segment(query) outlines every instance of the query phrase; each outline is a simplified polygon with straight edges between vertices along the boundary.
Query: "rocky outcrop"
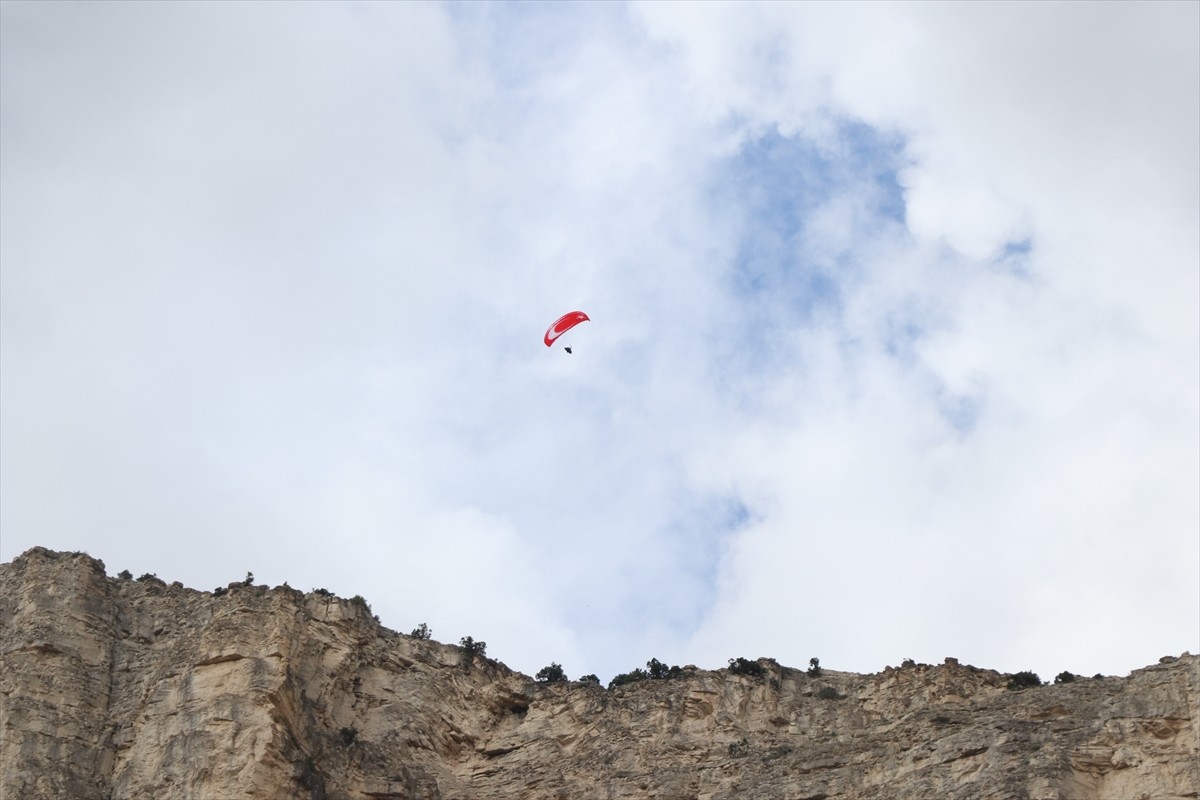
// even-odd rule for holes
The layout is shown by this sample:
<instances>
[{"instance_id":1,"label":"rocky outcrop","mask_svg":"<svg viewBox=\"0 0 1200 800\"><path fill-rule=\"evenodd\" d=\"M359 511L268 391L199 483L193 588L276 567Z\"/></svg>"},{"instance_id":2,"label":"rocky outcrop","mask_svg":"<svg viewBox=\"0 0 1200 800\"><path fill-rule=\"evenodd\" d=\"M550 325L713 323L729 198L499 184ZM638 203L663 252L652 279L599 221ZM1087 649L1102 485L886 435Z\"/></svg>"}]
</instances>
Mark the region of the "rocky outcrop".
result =
<instances>
[{"instance_id":1,"label":"rocky outcrop","mask_svg":"<svg viewBox=\"0 0 1200 800\"><path fill-rule=\"evenodd\" d=\"M998 798L1156 800L1200 797L1200 658L1186 654L1119 678L1094 678L1016 691L1008 689L1009 676L956 663L903 666L872 675L794 670L763 658L761 676L686 668L674 679L641 681L610 690L584 683L542 684L483 657L465 666L463 649L399 634L378 625L363 604L285 588L233 585L220 596L160 581L108 578L101 561L34 548L0 569L0 798L128 800L265 798L326 800L660 798L705 800Z\"/></svg>"}]
</instances>

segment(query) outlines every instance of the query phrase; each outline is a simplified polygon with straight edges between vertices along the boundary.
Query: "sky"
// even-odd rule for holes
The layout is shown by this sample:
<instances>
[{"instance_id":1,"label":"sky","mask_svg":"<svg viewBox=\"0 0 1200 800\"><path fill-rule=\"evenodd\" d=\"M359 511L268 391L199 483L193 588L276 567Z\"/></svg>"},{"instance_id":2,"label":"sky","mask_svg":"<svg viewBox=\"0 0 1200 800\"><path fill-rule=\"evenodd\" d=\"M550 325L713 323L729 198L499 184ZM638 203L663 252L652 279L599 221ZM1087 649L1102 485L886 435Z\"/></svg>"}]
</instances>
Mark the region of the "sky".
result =
<instances>
[{"instance_id":1,"label":"sky","mask_svg":"<svg viewBox=\"0 0 1200 800\"><path fill-rule=\"evenodd\" d=\"M1200 646L1200 3L1135 3L34 3L0 2L0 561L36 546L91 553L108 567L210 590L253 573L257 582L364 596L384 625L406 633L424 621L439 641L484 640L490 656L530 675L552 662L605 681L654 659L716 670L737 656L859 672L947 658L1006 672L1120 674ZM547 349L545 327L576 308L591 318Z\"/></svg>"}]
</instances>

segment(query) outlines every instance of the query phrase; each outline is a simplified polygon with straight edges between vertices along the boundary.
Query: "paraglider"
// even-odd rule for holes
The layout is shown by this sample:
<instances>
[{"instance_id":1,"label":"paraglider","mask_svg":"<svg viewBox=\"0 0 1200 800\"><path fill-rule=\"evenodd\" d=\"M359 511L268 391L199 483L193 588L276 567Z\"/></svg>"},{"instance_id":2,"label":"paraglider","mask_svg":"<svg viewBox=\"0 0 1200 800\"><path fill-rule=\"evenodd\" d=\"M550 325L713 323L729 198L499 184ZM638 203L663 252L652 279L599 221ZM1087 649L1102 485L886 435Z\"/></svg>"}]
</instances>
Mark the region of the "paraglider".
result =
<instances>
[{"instance_id":1,"label":"paraglider","mask_svg":"<svg viewBox=\"0 0 1200 800\"><path fill-rule=\"evenodd\" d=\"M584 321L590 321L589 317L582 311L573 311L564 315L554 322L547 330L544 337L544 342L547 347L551 347L557 339L565 333ZM568 346L564 348L568 354L573 353L572 348Z\"/></svg>"}]
</instances>

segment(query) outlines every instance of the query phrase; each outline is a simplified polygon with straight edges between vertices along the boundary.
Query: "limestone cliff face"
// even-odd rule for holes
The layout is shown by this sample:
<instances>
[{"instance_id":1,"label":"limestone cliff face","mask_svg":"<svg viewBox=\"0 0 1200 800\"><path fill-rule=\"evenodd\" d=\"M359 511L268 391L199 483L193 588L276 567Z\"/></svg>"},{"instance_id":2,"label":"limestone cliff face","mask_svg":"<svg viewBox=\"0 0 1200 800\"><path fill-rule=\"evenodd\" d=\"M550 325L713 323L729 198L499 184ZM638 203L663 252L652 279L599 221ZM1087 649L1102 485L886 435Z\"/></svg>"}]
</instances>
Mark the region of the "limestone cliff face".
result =
<instances>
[{"instance_id":1,"label":"limestone cliff face","mask_svg":"<svg viewBox=\"0 0 1200 800\"><path fill-rule=\"evenodd\" d=\"M939 666L909 665L870 676L826 671L817 677L764 660L765 675L753 677L687 668L681 678L640 682L612 690L580 683L542 684L484 658L464 670L460 648L408 637L379 626L363 606L327 595L238 585L221 596L162 583L108 578L101 563L86 556L33 549L0 569L0 799L160 800L164 798L358 800L661 798L699 800L1004 798L1126 800L1200 798L1200 656L1174 657L1130 675L1009 691L1006 676L949 661Z\"/></svg>"}]
</instances>

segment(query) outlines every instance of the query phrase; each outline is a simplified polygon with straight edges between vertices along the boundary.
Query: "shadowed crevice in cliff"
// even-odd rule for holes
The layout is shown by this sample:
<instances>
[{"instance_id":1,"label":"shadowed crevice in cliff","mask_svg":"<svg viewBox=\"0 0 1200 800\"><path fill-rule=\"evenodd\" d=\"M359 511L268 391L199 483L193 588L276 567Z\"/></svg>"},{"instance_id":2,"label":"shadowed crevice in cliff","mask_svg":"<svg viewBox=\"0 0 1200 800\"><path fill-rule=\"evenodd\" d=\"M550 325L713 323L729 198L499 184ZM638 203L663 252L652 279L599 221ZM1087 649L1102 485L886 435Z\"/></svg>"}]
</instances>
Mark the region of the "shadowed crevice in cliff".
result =
<instances>
[{"instance_id":1,"label":"shadowed crevice in cliff","mask_svg":"<svg viewBox=\"0 0 1200 800\"><path fill-rule=\"evenodd\" d=\"M157 581L107 578L101 563L82 554L53 553L39 547L0 567L0 796L32 799L139 800L171 796L332 800L490 797L535 800L673 797L718 800L855 797L870 800L917 798L1035 797L1051 800L1151 797L1175 800L1200 797L1200 658L1185 654L1118 678L1095 678L1012 691L1013 676L960 664L906 665L871 675L794 669L760 658L761 675L685 667L671 680L645 680L607 690L592 682L541 683L480 655L464 670L463 649L381 628L362 603L292 589L236 584L217 594Z\"/></svg>"}]
</instances>

